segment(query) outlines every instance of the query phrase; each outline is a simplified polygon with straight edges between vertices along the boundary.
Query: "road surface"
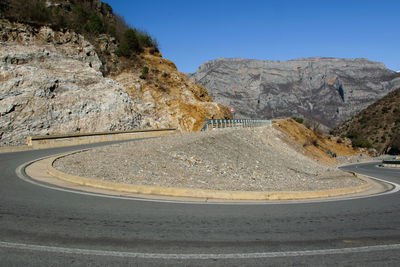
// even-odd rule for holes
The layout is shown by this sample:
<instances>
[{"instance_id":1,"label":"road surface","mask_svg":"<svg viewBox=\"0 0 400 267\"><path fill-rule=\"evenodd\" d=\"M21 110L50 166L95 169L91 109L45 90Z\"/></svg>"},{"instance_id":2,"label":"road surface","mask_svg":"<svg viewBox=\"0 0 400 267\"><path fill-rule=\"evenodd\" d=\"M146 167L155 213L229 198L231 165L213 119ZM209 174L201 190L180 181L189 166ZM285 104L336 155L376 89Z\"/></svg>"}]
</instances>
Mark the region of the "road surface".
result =
<instances>
[{"instance_id":1,"label":"road surface","mask_svg":"<svg viewBox=\"0 0 400 267\"><path fill-rule=\"evenodd\" d=\"M0 154L0 262L2 266L66 266L119 266L123 265L144 266L236 266L317 265L321 266L354 265L371 266L400 264L400 193L395 193L349 200L274 204L214 204L158 202L105 197L60 191L32 184L19 178L15 171L18 166L37 158L78 149L74 147ZM342 168L387 180L396 183L400 183L400 170L376 168L375 163Z\"/></svg>"}]
</instances>

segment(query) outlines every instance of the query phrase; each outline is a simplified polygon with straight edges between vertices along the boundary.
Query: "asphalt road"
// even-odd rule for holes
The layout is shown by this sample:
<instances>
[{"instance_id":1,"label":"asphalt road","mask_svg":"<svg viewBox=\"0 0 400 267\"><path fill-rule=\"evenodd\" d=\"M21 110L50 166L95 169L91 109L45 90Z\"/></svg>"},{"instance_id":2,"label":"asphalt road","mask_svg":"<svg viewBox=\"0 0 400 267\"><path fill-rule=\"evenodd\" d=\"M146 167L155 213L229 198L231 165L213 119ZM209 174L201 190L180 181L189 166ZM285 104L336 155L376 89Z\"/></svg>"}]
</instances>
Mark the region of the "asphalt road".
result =
<instances>
[{"instance_id":1,"label":"asphalt road","mask_svg":"<svg viewBox=\"0 0 400 267\"><path fill-rule=\"evenodd\" d=\"M400 193L389 194L358 199L294 204L201 204L157 202L111 198L59 191L31 184L17 177L15 170L21 164L47 155L64 152L77 148L60 148L54 149L0 154L0 266L127 266L274 266L278 265L309 266L360 265L365 266L396 265L400 264ZM373 163L344 168L395 182L400 184L400 170L376 168Z\"/></svg>"}]
</instances>

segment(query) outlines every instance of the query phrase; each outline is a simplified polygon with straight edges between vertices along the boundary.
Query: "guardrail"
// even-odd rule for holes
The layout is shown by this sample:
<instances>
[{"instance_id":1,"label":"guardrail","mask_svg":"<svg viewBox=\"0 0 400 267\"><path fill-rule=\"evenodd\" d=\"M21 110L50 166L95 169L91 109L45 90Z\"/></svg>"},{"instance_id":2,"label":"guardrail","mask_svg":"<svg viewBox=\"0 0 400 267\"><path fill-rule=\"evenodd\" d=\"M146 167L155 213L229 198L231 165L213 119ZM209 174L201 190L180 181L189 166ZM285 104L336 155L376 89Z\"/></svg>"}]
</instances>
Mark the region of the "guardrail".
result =
<instances>
[{"instance_id":1,"label":"guardrail","mask_svg":"<svg viewBox=\"0 0 400 267\"><path fill-rule=\"evenodd\" d=\"M373 160L395 160L398 158L395 156L381 156L377 157L373 157Z\"/></svg>"},{"instance_id":2,"label":"guardrail","mask_svg":"<svg viewBox=\"0 0 400 267\"><path fill-rule=\"evenodd\" d=\"M205 119L206 124L205 124L201 130L201 131L205 131L218 129L229 128L250 128L254 127L271 126L272 124L271 120L251 120L247 119L239 120L211 120Z\"/></svg>"},{"instance_id":3,"label":"guardrail","mask_svg":"<svg viewBox=\"0 0 400 267\"><path fill-rule=\"evenodd\" d=\"M382 162L383 166L388 167L395 167L400 168L400 159L396 159L398 158L394 159L386 159L382 160Z\"/></svg>"},{"instance_id":4,"label":"guardrail","mask_svg":"<svg viewBox=\"0 0 400 267\"><path fill-rule=\"evenodd\" d=\"M63 146L77 145L93 143L113 141L123 140L127 140L140 138L153 137L168 135L175 133L176 129L167 128L169 129L146 129L126 131L102 132L89 133L67 134L63 135L43 136L29 136L27 139L27 146L35 148L43 148Z\"/></svg>"}]
</instances>

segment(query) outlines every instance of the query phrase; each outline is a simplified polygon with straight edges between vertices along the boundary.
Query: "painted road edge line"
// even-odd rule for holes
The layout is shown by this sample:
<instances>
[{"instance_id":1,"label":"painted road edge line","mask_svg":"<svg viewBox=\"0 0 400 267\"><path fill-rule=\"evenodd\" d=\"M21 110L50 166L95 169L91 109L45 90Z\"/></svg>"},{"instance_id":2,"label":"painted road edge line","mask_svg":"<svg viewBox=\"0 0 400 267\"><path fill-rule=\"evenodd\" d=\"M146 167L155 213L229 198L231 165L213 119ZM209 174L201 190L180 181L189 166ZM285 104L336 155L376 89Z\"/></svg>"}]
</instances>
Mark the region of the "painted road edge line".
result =
<instances>
[{"instance_id":1,"label":"painted road edge line","mask_svg":"<svg viewBox=\"0 0 400 267\"><path fill-rule=\"evenodd\" d=\"M381 196L398 192L400 189L400 185L374 177L367 176L373 180L378 180L391 185L393 189L378 193L361 196L353 196L349 197L343 196L343 198L319 198L298 200L294 201L288 200L287 201L281 200L272 201L270 200L245 202L243 201L214 201L207 199L201 201L176 199L170 200L162 199L154 197L155 198L148 198L129 196L113 195L88 191L84 189L79 190L61 187L50 184L39 182L33 177L28 176L25 172L25 169L29 166L41 160L45 160L51 157L48 156L40 158L22 164L16 168L16 175L22 180L31 184L49 189L58 191L104 198L119 199L134 201L136 201L182 204L199 205L282 205L305 204L352 200L361 199Z\"/></svg>"},{"instance_id":2,"label":"painted road edge line","mask_svg":"<svg viewBox=\"0 0 400 267\"><path fill-rule=\"evenodd\" d=\"M342 254L374 252L379 251L396 250L400 249L400 244L377 245L373 246L353 247L330 249L324 249L297 251L258 252L252 253L245 253L209 254L205 253L195 254L142 253L138 252L117 251L97 250L74 248L51 246L47 246L31 244L4 242L0 242L0 248L26 250L51 253L74 254L95 256L120 257L154 259L159 259L172 260L176 259L185 260L197 260L220 259L242 259L265 258L290 257Z\"/></svg>"},{"instance_id":3,"label":"painted road edge line","mask_svg":"<svg viewBox=\"0 0 400 267\"><path fill-rule=\"evenodd\" d=\"M58 159L78 152L74 152L51 158L47 167L47 172L51 175L59 179L73 183L86 186L102 189L131 193L149 195L156 195L174 197L183 197L209 199L222 200L295 200L332 197L363 192L371 189L372 185L369 179L359 177L357 178L364 181L367 183L360 186L327 190L313 191L269 191L264 192L258 191L233 191L213 190L182 188L178 188L154 186L148 186L120 183L115 183L76 176L64 173L54 168L53 163Z\"/></svg>"}]
</instances>

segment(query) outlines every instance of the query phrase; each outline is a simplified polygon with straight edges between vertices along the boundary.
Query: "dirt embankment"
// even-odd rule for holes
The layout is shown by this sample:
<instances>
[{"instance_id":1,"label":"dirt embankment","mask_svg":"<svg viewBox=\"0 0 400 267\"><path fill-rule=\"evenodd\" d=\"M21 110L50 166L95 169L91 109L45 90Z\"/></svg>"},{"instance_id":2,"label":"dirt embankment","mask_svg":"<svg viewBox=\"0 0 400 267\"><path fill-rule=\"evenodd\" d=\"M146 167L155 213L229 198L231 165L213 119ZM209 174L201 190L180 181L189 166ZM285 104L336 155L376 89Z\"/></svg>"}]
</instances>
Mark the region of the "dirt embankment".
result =
<instances>
[{"instance_id":1,"label":"dirt embankment","mask_svg":"<svg viewBox=\"0 0 400 267\"><path fill-rule=\"evenodd\" d=\"M59 159L55 163L56 169L75 175L108 181L154 186L224 190L271 191L303 191L332 189L358 186L365 182L324 163L329 163L329 157L324 155L325 146L328 141L320 139L321 145L313 148L309 145L304 146L302 142L307 138L308 131L301 125L294 125L290 128L292 133L298 132L298 140L294 142L295 135L288 135L277 129L291 126L292 122L288 121L280 121L276 126L250 129L229 129L206 132L189 133L98 148ZM351 150L341 149L337 153ZM320 155L321 159L315 160Z\"/></svg>"},{"instance_id":2,"label":"dirt embankment","mask_svg":"<svg viewBox=\"0 0 400 267\"><path fill-rule=\"evenodd\" d=\"M321 163L330 165L334 165L338 163L337 157L347 156L350 158L355 157L362 159L367 158L367 155L362 155L358 149L354 149L351 145L351 141L322 134L317 133L311 130L304 125L297 122L291 119L284 119L275 122L273 127L280 131L284 132L287 136L282 138L283 141L291 145L296 151ZM332 157L333 153L335 153L337 158ZM328 153L329 150L331 154Z\"/></svg>"},{"instance_id":3,"label":"dirt embankment","mask_svg":"<svg viewBox=\"0 0 400 267\"><path fill-rule=\"evenodd\" d=\"M147 126L159 128L168 127L176 128L182 131L199 131L204 125L204 119L231 119L232 115L227 107L213 101L206 88L189 80L185 74L178 71L175 65L172 61L151 54L141 55L141 60L128 71L125 71L112 77L126 88L127 88L131 99L139 99L145 103L138 108L143 111L144 118L143 126Z\"/></svg>"}]
</instances>

